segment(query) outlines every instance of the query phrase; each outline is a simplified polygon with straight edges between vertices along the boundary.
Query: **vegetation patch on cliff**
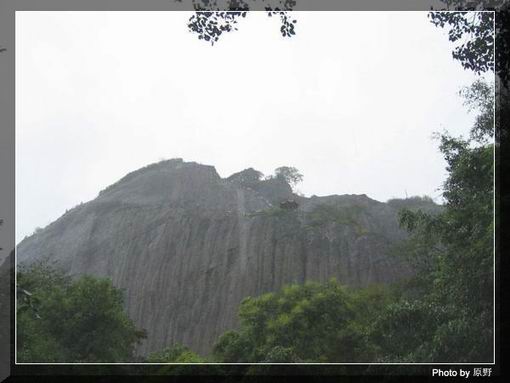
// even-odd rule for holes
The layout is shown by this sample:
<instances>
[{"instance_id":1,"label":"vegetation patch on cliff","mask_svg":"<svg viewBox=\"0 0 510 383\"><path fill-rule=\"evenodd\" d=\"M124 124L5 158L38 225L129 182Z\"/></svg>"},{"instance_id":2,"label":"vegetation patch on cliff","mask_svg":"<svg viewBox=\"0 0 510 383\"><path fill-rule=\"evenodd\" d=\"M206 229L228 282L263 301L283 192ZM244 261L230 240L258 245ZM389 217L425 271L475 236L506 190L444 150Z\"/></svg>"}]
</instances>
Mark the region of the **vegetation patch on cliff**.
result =
<instances>
[{"instance_id":1,"label":"vegetation patch on cliff","mask_svg":"<svg viewBox=\"0 0 510 383\"><path fill-rule=\"evenodd\" d=\"M368 229L361 223L361 214L366 213L366 209L362 206L358 205L354 205L342 207L333 205L321 204L316 206L313 210L306 215L306 226L312 228L319 227L323 227L329 224L334 223L340 225L345 225L353 227L358 236L364 235L368 233Z\"/></svg>"}]
</instances>

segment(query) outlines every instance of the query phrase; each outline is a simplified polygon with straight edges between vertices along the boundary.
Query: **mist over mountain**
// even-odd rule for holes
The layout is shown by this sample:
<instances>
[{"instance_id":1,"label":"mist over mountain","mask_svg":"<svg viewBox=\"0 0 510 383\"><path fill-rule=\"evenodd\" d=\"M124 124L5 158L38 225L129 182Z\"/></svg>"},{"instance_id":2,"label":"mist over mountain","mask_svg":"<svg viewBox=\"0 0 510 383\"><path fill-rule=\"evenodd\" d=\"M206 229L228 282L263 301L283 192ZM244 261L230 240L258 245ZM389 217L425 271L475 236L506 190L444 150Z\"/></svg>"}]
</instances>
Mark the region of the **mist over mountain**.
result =
<instances>
[{"instance_id":1,"label":"mist over mountain","mask_svg":"<svg viewBox=\"0 0 510 383\"><path fill-rule=\"evenodd\" d=\"M433 202L420 199L394 200L383 204L364 195L340 195L303 197L295 194L287 181L280 177L262 179L259 172L250 168L225 178L220 177L214 167L175 159L152 164L131 173L99 193L96 199L73 208L45 228L24 239L17 247L17 263L30 263L40 259L55 262L66 271L76 275L87 274L110 277L114 285L124 290L127 313L137 326L147 330L147 338L138 350L143 356L178 342L200 353L208 353L219 335L238 325L237 310L242 298L276 290L287 284L308 281L324 282L332 277L349 286L366 286L373 283L389 283L411 274L410 267L402 260L389 254L393 246L406 237L406 233L398 226L397 212L404 205L411 207L415 203L433 210L438 208Z\"/></svg>"}]
</instances>

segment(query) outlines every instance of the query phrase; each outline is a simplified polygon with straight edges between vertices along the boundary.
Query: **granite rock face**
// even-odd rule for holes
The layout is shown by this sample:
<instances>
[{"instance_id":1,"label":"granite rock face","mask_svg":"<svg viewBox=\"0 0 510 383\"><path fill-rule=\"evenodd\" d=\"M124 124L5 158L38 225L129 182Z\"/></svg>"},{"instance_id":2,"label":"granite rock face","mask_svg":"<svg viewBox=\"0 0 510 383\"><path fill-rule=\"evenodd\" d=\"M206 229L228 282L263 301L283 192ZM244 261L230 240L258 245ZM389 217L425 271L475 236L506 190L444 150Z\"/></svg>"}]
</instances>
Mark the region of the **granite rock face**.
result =
<instances>
[{"instance_id":1,"label":"granite rock face","mask_svg":"<svg viewBox=\"0 0 510 383\"><path fill-rule=\"evenodd\" d=\"M202 355L208 353L218 336L237 325L236 311L242 298L278 289L286 284L308 280L324 281L332 277L352 286L391 282L409 274L411 270L403 262L387 254L389 248L407 235L398 227L396 208L361 195L339 195L307 198L294 195L289 185L281 179L260 180L255 170L249 169L222 180L213 167L175 159L147 166L129 174L100 193L96 199L76 207L42 230L21 242L17 248L18 264L43 259L55 260L70 273L110 277L116 286L124 289L128 314L139 327L147 330L148 337L138 350L143 356L179 341ZM290 210L280 209L279 202L294 199L299 205L297 209Z\"/></svg>"}]
</instances>

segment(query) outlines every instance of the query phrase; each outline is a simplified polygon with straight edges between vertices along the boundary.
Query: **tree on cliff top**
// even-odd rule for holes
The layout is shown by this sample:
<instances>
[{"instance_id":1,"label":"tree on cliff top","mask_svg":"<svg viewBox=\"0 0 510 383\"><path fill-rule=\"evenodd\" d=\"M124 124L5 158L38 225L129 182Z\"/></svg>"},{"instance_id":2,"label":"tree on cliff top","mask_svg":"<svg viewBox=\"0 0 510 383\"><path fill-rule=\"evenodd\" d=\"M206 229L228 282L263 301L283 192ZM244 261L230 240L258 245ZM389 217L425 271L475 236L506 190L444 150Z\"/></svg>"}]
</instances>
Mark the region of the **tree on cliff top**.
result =
<instances>
[{"instance_id":1,"label":"tree on cliff top","mask_svg":"<svg viewBox=\"0 0 510 383\"><path fill-rule=\"evenodd\" d=\"M296 186L295 185L303 180L303 176L299 171L298 169L294 167L283 166L276 169L275 170L275 178L283 180L287 183L292 186Z\"/></svg>"}]
</instances>

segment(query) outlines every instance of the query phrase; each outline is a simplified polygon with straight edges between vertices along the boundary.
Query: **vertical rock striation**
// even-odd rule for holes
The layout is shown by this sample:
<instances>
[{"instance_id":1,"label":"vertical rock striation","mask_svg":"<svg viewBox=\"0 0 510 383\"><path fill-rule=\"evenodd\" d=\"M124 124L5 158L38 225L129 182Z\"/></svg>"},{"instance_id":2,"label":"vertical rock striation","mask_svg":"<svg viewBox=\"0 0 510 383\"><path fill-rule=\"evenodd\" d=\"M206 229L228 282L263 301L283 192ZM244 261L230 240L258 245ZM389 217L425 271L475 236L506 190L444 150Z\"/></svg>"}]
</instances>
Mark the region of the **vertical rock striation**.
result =
<instances>
[{"instance_id":1,"label":"vertical rock striation","mask_svg":"<svg viewBox=\"0 0 510 383\"><path fill-rule=\"evenodd\" d=\"M387 250L406 235L398 227L395 207L375 201L364 195L348 195L306 198L293 195L290 186L280 179L259 180L258 173L251 168L223 180L212 167L175 159L154 164L133 172L100 193L96 199L74 208L44 229L22 241L17 248L17 263L45 259L56 261L71 274L88 274L110 277L116 286L125 290L127 312L138 326L147 330L148 337L138 350L143 356L178 341L203 354L208 353L217 337L237 324L236 309L243 298L278 289L286 284L308 280L323 281L333 277L346 284L356 286L394 281L410 273L409 267L388 255ZM299 203L299 208L290 210L280 209L279 202L292 198Z\"/></svg>"}]
</instances>

